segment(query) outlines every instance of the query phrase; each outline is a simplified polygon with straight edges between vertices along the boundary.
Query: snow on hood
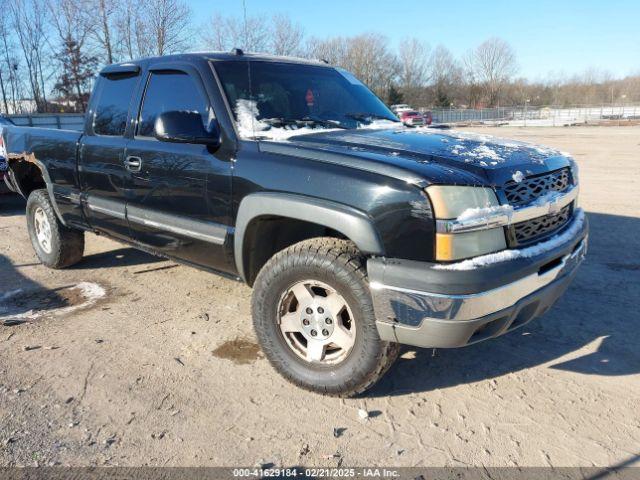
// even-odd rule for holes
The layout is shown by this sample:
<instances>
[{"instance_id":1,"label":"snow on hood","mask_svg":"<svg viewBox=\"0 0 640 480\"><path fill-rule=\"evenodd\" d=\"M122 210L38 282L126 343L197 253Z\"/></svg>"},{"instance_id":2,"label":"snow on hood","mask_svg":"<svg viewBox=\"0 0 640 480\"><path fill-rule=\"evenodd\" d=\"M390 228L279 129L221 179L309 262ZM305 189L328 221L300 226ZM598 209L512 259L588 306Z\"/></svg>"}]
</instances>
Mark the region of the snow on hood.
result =
<instances>
[{"instance_id":1,"label":"snow on hood","mask_svg":"<svg viewBox=\"0 0 640 480\"><path fill-rule=\"evenodd\" d=\"M259 119L259 112L256 100L240 99L236 103L236 115L238 132L242 138L249 139L260 137L276 141L285 141L294 136L341 131L345 130L340 128L312 127L298 127L294 125L289 125L282 127L275 127L264 121ZM374 120L367 124L361 124L357 129L369 129L374 130L381 129L398 128L398 122L394 122L389 120Z\"/></svg>"},{"instance_id":2,"label":"snow on hood","mask_svg":"<svg viewBox=\"0 0 640 480\"><path fill-rule=\"evenodd\" d=\"M452 270L461 271L470 270L502 262L509 261L521 258L530 258L550 251L575 237L582 228L585 220L585 215L583 209L576 209L575 216L570 227L560 234L556 235L545 241L532 246L521 249L510 249L490 254L480 256L459 262L445 265L438 265L433 268L443 270Z\"/></svg>"},{"instance_id":3,"label":"snow on hood","mask_svg":"<svg viewBox=\"0 0 640 480\"><path fill-rule=\"evenodd\" d=\"M543 146L499 138L491 135L459 131L446 131L426 127L410 128L399 123L388 120L374 120L369 123L361 123L357 129L347 129L290 125L282 126L274 126L260 119L256 100L239 99L236 104L237 127L241 137L248 139L261 139L284 142L293 141L304 141L307 136L314 133L313 142L334 145L342 144L353 151L383 150L392 157L407 157L427 163L436 159L447 162L451 165L462 163L485 170L501 170L513 168L508 174L510 180L518 181L526 176L544 172L548 169L548 160L553 157L565 157L565 163L571 159L570 155ZM554 168L565 166L562 162L553 162ZM516 170L524 167L524 171Z\"/></svg>"},{"instance_id":4,"label":"snow on hood","mask_svg":"<svg viewBox=\"0 0 640 480\"><path fill-rule=\"evenodd\" d=\"M514 153L527 152L532 156L531 161L543 165L545 158L559 156L572 157L568 154L554 149L539 145L499 138L492 135L461 131L435 132L428 127L420 127L415 129L408 129L403 133L410 133L438 135L447 153L453 156L461 158L464 162L474 164L482 167L499 166L507 161Z\"/></svg>"}]
</instances>

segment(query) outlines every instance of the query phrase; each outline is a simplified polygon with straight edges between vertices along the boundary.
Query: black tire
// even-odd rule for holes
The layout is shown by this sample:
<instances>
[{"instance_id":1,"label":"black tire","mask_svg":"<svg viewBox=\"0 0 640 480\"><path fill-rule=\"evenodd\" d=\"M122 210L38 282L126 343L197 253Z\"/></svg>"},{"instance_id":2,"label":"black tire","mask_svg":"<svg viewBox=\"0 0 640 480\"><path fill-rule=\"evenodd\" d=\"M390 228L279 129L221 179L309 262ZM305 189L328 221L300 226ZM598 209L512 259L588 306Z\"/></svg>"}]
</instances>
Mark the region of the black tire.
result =
<instances>
[{"instance_id":1,"label":"black tire","mask_svg":"<svg viewBox=\"0 0 640 480\"><path fill-rule=\"evenodd\" d=\"M40 189L32 191L27 200L26 213L28 230L32 245L38 257L44 265L50 268L57 269L68 267L78 262L82 259L84 251L84 232L67 228L59 221L46 189ZM40 208L43 212L50 225L50 252L46 251L39 242L36 232L34 217L35 213Z\"/></svg>"},{"instance_id":2,"label":"black tire","mask_svg":"<svg viewBox=\"0 0 640 480\"><path fill-rule=\"evenodd\" d=\"M375 316L363 257L352 242L333 238L316 238L298 243L278 253L269 260L261 270L255 282L252 300L252 311L255 330L263 351L274 368L289 381L305 389L327 395L348 397L360 394L374 385L392 365L399 353L399 344L380 340L375 322ZM321 365L308 362L298 356L287 343L280 329L278 313L281 296L293 285L306 279L312 279L329 285L344 298L354 317L356 324L355 342L348 356L336 365Z\"/></svg>"}]
</instances>

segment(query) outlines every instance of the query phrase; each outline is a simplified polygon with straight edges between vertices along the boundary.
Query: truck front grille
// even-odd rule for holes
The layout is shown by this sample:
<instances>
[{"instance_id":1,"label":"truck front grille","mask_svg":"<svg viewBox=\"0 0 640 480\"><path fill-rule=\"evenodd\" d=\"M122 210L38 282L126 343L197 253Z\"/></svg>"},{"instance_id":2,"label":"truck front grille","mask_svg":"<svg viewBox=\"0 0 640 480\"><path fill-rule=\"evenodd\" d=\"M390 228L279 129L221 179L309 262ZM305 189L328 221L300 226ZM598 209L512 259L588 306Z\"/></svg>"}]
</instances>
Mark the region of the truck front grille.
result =
<instances>
[{"instance_id":1,"label":"truck front grille","mask_svg":"<svg viewBox=\"0 0 640 480\"><path fill-rule=\"evenodd\" d=\"M561 228L568 222L571 216L572 208L572 204L566 206L556 214L536 218L513 225L513 236L515 240L515 245L521 246L535 242L552 233Z\"/></svg>"},{"instance_id":2,"label":"truck front grille","mask_svg":"<svg viewBox=\"0 0 640 480\"><path fill-rule=\"evenodd\" d=\"M528 177L520 182L510 181L505 184L503 188L508 203L516 208L528 204L549 192L553 191L562 192L570 186L570 176L568 167L541 175Z\"/></svg>"}]
</instances>

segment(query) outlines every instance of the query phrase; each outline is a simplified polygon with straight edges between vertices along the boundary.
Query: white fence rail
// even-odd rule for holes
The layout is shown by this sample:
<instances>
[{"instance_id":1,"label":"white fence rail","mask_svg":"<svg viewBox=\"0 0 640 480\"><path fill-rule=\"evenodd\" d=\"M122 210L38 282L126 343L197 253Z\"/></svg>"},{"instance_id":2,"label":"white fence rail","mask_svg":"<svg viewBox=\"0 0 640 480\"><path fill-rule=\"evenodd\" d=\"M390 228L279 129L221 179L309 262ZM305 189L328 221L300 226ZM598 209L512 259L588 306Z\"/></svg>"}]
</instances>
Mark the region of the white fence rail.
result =
<instances>
[{"instance_id":1,"label":"white fence rail","mask_svg":"<svg viewBox=\"0 0 640 480\"><path fill-rule=\"evenodd\" d=\"M16 125L21 126L48 128L70 130L75 130L79 131L83 129L84 123L84 114L27 114L25 115L12 115L8 116Z\"/></svg>"},{"instance_id":2,"label":"white fence rail","mask_svg":"<svg viewBox=\"0 0 640 480\"><path fill-rule=\"evenodd\" d=\"M606 122L615 121L621 124L628 123L632 121L640 121L640 105L603 105L597 106L545 107L536 107L526 106L480 109L436 109L432 110L433 121L437 123L466 123L477 122L489 124L496 124L507 123L514 126L559 126L577 124Z\"/></svg>"}]
</instances>

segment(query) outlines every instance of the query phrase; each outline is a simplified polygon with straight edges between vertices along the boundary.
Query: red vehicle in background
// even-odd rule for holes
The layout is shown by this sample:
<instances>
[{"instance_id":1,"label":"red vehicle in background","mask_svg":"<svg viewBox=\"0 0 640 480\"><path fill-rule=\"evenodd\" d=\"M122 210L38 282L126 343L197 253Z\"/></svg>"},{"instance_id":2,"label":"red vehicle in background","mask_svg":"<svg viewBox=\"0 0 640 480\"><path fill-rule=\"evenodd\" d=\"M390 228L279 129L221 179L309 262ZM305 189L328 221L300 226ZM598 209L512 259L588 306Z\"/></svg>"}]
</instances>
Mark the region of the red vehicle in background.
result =
<instances>
[{"instance_id":1,"label":"red vehicle in background","mask_svg":"<svg viewBox=\"0 0 640 480\"><path fill-rule=\"evenodd\" d=\"M430 125L432 122L432 117L431 112L426 112L423 114L417 111L412 110L405 111L399 112L399 118L405 125L410 126L419 126Z\"/></svg>"}]
</instances>

